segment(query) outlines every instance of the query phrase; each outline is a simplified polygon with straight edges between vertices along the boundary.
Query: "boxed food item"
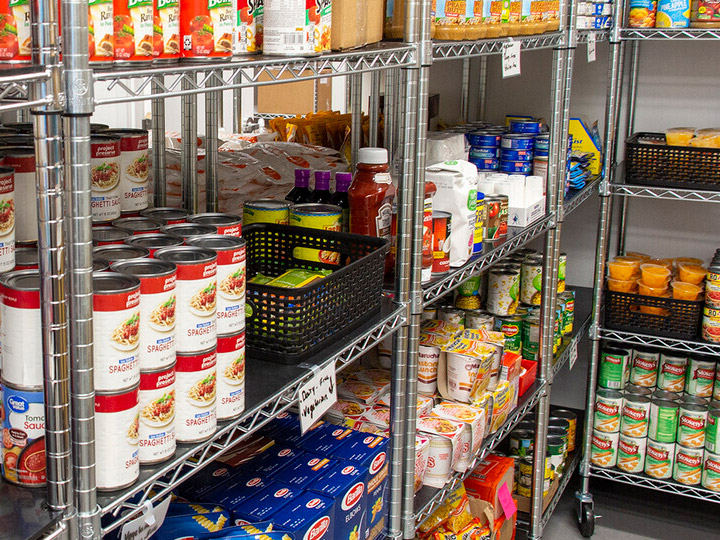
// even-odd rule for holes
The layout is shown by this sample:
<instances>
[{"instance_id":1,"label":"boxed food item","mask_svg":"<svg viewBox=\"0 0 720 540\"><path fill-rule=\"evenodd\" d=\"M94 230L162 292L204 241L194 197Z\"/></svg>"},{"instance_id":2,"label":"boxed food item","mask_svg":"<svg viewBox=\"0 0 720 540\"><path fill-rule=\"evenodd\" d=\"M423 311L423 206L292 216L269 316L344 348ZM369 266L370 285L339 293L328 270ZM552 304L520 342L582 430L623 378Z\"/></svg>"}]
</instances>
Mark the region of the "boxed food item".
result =
<instances>
[{"instance_id":1,"label":"boxed food item","mask_svg":"<svg viewBox=\"0 0 720 540\"><path fill-rule=\"evenodd\" d=\"M317 80L297 81L274 85L262 85L257 88L257 112L262 113L296 114L300 115L312 112L316 110L332 110L332 89L331 78L322 78ZM273 76L280 79L296 79L291 73L280 74L276 72ZM270 75L261 74L259 81L271 81ZM310 75L309 71L304 75ZM317 102L317 109L314 107Z\"/></svg>"},{"instance_id":2,"label":"boxed food item","mask_svg":"<svg viewBox=\"0 0 720 540\"><path fill-rule=\"evenodd\" d=\"M289 504L304 493L304 489L277 482L272 482L268 486L238 505L231 508L233 520L237 521L241 520L252 523L263 521L267 519L272 520L272 515L280 509Z\"/></svg>"},{"instance_id":3,"label":"boxed food item","mask_svg":"<svg viewBox=\"0 0 720 540\"><path fill-rule=\"evenodd\" d=\"M360 538L368 518L368 502L366 481L368 473L367 469L346 463L336 463L326 474L312 484L309 489L334 499L335 501L332 519L335 523L335 538L344 539Z\"/></svg>"},{"instance_id":4,"label":"boxed food item","mask_svg":"<svg viewBox=\"0 0 720 540\"><path fill-rule=\"evenodd\" d=\"M307 452L271 477L274 481L279 482L296 487L307 488L329 471L338 462L318 454Z\"/></svg>"},{"instance_id":5,"label":"boxed food item","mask_svg":"<svg viewBox=\"0 0 720 540\"><path fill-rule=\"evenodd\" d=\"M213 503L221 505L231 510L237 507L269 486L271 482L249 472L244 472L230 481L219 485L215 485L213 489L205 495L204 499Z\"/></svg>"},{"instance_id":6,"label":"boxed food item","mask_svg":"<svg viewBox=\"0 0 720 540\"><path fill-rule=\"evenodd\" d=\"M415 458L414 481L414 490L415 492L419 491L422 487L428 463L428 459L430 439L422 434L416 435Z\"/></svg>"},{"instance_id":7,"label":"boxed food item","mask_svg":"<svg viewBox=\"0 0 720 540\"><path fill-rule=\"evenodd\" d=\"M496 455L489 455L475 468L464 482L465 488L470 498L472 508L473 498L488 502L492 505L495 520L499 518L503 511L500 501L500 489L507 489L508 493L512 493L514 473L514 459ZM474 516L482 513L473 511Z\"/></svg>"},{"instance_id":8,"label":"boxed food item","mask_svg":"<svg viewBox=\"0 0 720 540\"><path fill-rule=\"evenodd\" d=\"M382 393L381 390L368 383L352 378L337 386L337 396L354 400L366 405L370 405L374 404Z\"/></svg>"},{"instance_id":9,"label":"boxed food item","mask_svg":"<svg viewBox=\"0 0 720 540\"><path fill-rule=\"evenodd\" d=\"M493 409L490 433L495 433L506 420L513 407L514 390L513 389L508 381L501 381L496 390L492 393L493 397Z\"/></svg>"},{"instance_id":10,"label":"boxed food item","mask_svg":"<svg viewBox=\"0 0 720 540\"><path fill-rule=\"evenodd\" d=\"M179 495L188 500L193 501L199 501L212 500L205 497L215 489L241 473L242 472L218 461L213 461L196 474L185 482L182 483L178 491Z\"/></svg>"},{"instance_id":11,"label":"boxed food item","mask_svg":"<svg viewBox=\"0 0 720 540\"><path fill-rule=\"evenodd\" d=\"M266 477L271 477L285 467L304 454L301 450L289 445L278 444L270 450L248 464L247 467L252 469L257 474Z\"/></svg>"},{"instance_id":12,"label":"boxed food item","mask_svg":"<svg viewBox=\"0 0 720 540\"><path fill-rule=\"evenodd\" d=\"M379 0L372 0L365 2L358 0L334 0L332 8L332 21L331 48L335 50L351 49L380 41L382 37L383 27L383 2Z\"/></svg>"},{"instance_id":13,"label":"boxed food item","mask_svg":"<svg viewBox=\"0 0 720 540\"><path fill-rule=\"evenodd\" d=\"M290 504L281 505L269 519L275 523L279 528L292 534L294 538L320 540L335 540L335 522L332 518L335 501L329 498L314 492L306 492L295 498Z\"/></svg>"},{"instance_id":14,"label":"boxed food item","mask_svg":"<svg viewBox=\"0 0 720 540\"><path fill-rule=\"evenodd\" d=\"M153 535L153 539L164 540L173 540L180 538L199 536L206 533L223 529L226 525L230 524L230 516L229 512L225 510L220 511L191 515L170 516L166 518L162 525Z\"/></svg>"}]
</instances>

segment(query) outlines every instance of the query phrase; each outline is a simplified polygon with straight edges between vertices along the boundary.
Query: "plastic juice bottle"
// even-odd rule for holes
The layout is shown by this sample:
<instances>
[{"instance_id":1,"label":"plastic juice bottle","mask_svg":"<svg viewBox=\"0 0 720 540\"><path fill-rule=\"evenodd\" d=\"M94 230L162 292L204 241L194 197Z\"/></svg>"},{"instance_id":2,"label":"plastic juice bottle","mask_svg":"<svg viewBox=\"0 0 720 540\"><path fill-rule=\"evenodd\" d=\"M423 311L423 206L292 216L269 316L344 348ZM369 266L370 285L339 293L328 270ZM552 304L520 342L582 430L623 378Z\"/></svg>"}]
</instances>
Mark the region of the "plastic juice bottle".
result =
<instances>
[{"instance_id":1,"label":"plastic juice bottle","mask_svg":"<svg viewBox=\"0 0 720 540\"><path fill-rule=\"evenodd\" d=\"M295 185L284 199L295 204L301 204L310 202L311 192L309 186L310 170L306 169L295 169Z\"/></svg>"},{"instance_id":2,"label":"plastic juice bottle","mask_svg":"<svg viewBox=\"0 0 720 540\"><path fill-rule=\"evenodd\" d=\"M310 196L310 203L329 203L331 198L330 187L330 179L331 175L330 171L315 171L315 184L314 189Z\"/></svg>"},{"instance_id":3,"label":"plastic juice bottle","mask_svg":"<svg viewBox=\"0 0 720 540\"><path fill-rule=\"evenodd\" d=\"M336 185L335 192L331 195L330 204L338 206L342 209L341 226L343 232L349 232L350 207L348 191L352 181L352 173L338 172L335 176Z\"/></svg>"},{"instance_id":4,"label":"plastic juice bottle","mask_svg":"<svg viewBox=\"0 0 720 540\"><path fill-rule=\"evenodd\" d=\"M384 238L390 240L392 207L396 191L389 173L388 154L386 148L368 148L359 149L357 169L349 191L350 213L350 233Z\"/></svg>"}]
</instances>

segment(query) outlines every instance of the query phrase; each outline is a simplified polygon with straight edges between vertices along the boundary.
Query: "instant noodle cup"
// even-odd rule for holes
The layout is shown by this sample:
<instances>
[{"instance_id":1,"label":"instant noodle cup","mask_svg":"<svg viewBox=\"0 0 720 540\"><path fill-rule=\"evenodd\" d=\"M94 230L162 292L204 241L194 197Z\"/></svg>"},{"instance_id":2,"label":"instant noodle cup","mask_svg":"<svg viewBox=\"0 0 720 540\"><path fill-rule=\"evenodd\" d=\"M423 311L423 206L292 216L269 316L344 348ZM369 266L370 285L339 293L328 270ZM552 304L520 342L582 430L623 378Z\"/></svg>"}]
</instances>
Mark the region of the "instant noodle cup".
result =
<instances>
[{"instance_id":1,"label":"instant noodle cup","mask_svg":"<svg viewBox=\"0 0 720 540\"><path fill-rule=\"evenodd\" d=\"M701 288L693 284L680 281L674 281L671 283L674 299L696 301L702 290Z\"/></svg>"},{"instance_id":2,"label":"instant noodle cup","mask_svg":"<svg viewBox=\"0 0 720 540\"><path fill-rule=\"evenodd\" d=\"M670 128L665 130L666 142L668 145L679 146L688 146L690 141L695 135L696 128L692 127L677 127L675 128Z\"/></svg>"},{"instance_id":3,"label":"instant noodle cup","mask_svg":"<svg viewBox=\"0 0 720 540\"><path fill-rule=\"evenodd\" d=\"M638 276L639 270L639 263L637 264L631 262L619 261L615 260L607 263L609 277L616 280L625 281L631 280L633 278Z\"/></svg>"},{"instance_id":4,"label":"instant noodle cup","mask_svg":"<svg viewBox=\"0 0 720 540\"><path fill-rule=\"evenodd\" d=\"M682 263L678 265L678 275L679 281L696 285L700 285L705 281L707 274L707 269L701 265L697 264Z\"/></svg>"},{"instance_id":5,"label":"instant noodle cup","mask_svg":"<svg viewBox=\"0 0 720 540\"><path fill-rule=\"evenodd\" d=\"M612 278L608 278L608 286L609 290L617 292L633 293L637 293L637 279L621 280Z\"/></svg>"},{"instance_id":6,"label":"instant noodle cup","mask_svg":"<svg viewBox=\"0 0 720 540\"><path fill-rule=\"evenodd\" d=\"M665 287L667 290L667 284L671 274L670 268L656 264L646 264L641 264L642 283L649 287L658 288Z\"/></svg>"}]
</instances>

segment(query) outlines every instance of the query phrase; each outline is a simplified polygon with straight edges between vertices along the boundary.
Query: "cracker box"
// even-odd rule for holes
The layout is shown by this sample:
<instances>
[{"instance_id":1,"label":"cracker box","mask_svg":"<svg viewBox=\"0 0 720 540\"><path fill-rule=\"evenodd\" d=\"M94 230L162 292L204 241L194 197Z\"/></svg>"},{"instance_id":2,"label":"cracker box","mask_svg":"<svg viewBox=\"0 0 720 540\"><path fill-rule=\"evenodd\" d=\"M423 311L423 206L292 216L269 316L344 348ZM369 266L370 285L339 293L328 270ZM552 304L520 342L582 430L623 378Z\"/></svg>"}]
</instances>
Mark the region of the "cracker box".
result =
<instances>
[{"instance_id":1,"label":"cracker box","mask_svg":"<svg viewBox=\"0 0 720 540\"><path fill-rule=\"evenodd\" d=\"M335 538L339 540L350 540L359 539L366 526L368 516L367 493L366 481L368 473L366 468L344 462L335 464L319 481L313 483L309 489L318 492L335 500L333 516L335 524Z\"/></svg>"},{"instance_id":2,"label":"cracker box","mask_svg":"<svg viewBox=\"0 0 720 540\"><path fill-rule=\"evenodd\" d=\"M330 459L318 454L308 453L304 454L299 458L273 476L273 480L297 487L306 488L318 480L330 470L338 461Z\"/></svg>"},{"instance_id":3,"label":"cracker box","mask_svg":"<svg viewBox=\"0 0 720 540\"><path fill-rule=\"evenodd\" d=\"M334 503L333 499L326 497L315 492L308 491L294 499L290 504L283 505L269 518L276 524L277 528L292 534L295 539L302 540L332 540L336 538L334 529L335 523L333 519Z\"/></svg>"},{"instance_id":4,"label":"cracker box","mask_svg":"<svg viewBox=\"0 0 720 540\"><path fill-rule=\"evenodd\" d=\"M293 501L304 493L303 489L278 482L272 482L265 488L232 509L233 520L236 524L247 523L254 523L270 519L270 516Z\"/></svg>"}]
</instances>

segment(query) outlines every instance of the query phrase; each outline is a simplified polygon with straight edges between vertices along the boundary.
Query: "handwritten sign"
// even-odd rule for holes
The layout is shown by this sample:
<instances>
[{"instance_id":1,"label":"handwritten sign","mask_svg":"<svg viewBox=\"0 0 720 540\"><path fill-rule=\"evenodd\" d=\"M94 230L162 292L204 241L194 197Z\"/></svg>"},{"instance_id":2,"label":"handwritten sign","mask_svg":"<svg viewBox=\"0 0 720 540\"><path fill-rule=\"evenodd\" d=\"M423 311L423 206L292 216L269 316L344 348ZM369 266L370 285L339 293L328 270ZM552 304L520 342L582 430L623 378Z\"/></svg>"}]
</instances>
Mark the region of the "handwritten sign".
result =
<instances>
[{"instance_id":1,"label":"handwritten sign","mask_svg":"<svg viewBox=\"0 0 720 540\"><path fill-rule=\"evenodd\" d=\"M592 32L588 34L587 43L587 62L590 63L596 61L596 33Z\"/></svg>"},{"instance_id":2,"label":"handwritten sign","mask_svg":"<svg viewBox=\"0 0 720 540\"><path fill-rule=\"evenodd\" d=\"M578 357L578 340L574 340L572 344L570 352L569 361L569 370L573 370L572 369Z\"/></svg>"},{"instance_id":3,"label":"handwritten sign","mask_svg":"<svg viewBox=\"0 0 720 540\"><path fill-rule=\"evenodd\" d=\"M520 62L521 54L521 46L520 42L515 41L511 41L502 44L502 70L503 78L520 75L521 73L521 66Z\"/></svg>"},{"instance_id":4,"label":"handwritten sign","mask_svg":"<svg viewBox=\"0 0 720 540\"><path fill-rule=\"evenodd\" d=\"M122 529L121 534L121 540L148 540L162 525L166 516L171 500L169 496L154 508L148 500L141 516L125 524Z\"/></svg>"},{"instance_id":5,"label":"handwritten sign","mask_svg":"<svg viewBox=\"0 0 720 540\"><path fill-rule=\"evenodd\" d=\"M326 367L318 371L313 378L300 388L299 403L299 409L302 433L304 434L310 426L316 422L337 400L337 393L335 363L333 362Z\"/></svg>"}]
</instances>

